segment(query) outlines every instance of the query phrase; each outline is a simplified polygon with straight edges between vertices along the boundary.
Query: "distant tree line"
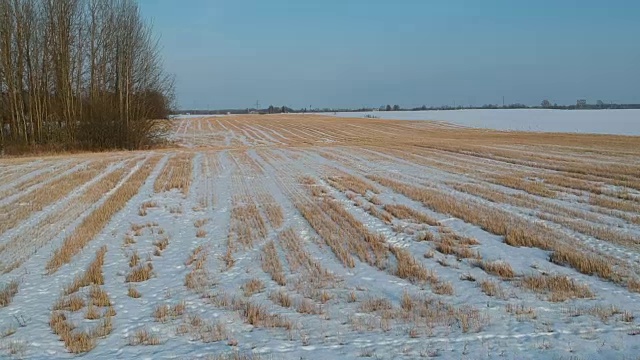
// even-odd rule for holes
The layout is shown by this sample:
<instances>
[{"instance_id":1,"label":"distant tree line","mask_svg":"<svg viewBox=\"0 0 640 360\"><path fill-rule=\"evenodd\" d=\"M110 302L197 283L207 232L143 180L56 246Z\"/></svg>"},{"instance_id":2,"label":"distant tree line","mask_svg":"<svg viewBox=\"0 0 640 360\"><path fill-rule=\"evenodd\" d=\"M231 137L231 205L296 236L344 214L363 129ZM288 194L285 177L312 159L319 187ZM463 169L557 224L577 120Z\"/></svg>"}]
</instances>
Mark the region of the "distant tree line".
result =
<instances>
[{"instance_id":1,"label":"distant tree line","mask_svg":"<svg viewBox=\"0 0 640 360\"><path fill-rule=\"evenodd\" d=\"M148 24L141 18L137 4L132 0L0 0L0 147L4 151L27 151L41 148L52 149L79 149L96 150L113 148L136 149L148 145L161 138L168 128L156 119L166 118L170 114L173 92L173 79L164 73L157 43Z\"/></svg>"},{"instance_id":2,"label":"distant tree line","mask_svg":"<svg viewBox=\"0 0 640 360\"><path fill-rule=\"evenodd\" d=\"M441 111L452 110L481 109L538 109L543 108L564 110L587 109L585 110L608 109L640 109L640 104L607 104L599 101L595 104L587 104L565 105L551 104L547 99L538 106L530 106L519 103L501 105L495 104L487 104L480 106L447 106L449 105L427 107L426 105L410 108L403 108L398 105L385 105L375 108L370 107L356 108L320 108L310 109L306 108L296 109L290 108L285 106L281 107L275 107L271 106L266 109L237 109L215 110L184 110L176 111L175 114L199 114L203 115L208 114L247 114L252 112L265 114L280 113L284 112L291 113L302 113L313 112L317 113L340 112L360 112L383 111L416 111L437 110Z\"/></svg>"},{"instance_id":3,"label":"distant tree line","mask_svg":"<svg viewBox=\"0 0 640 360\"><path fill-rule=\"evenodd\" d=\"M266 112L270 114L281 113L291 113L296 111L286 106L279 107L275 107L271 105L267 110Z\"/></svg>"}]
</instances>

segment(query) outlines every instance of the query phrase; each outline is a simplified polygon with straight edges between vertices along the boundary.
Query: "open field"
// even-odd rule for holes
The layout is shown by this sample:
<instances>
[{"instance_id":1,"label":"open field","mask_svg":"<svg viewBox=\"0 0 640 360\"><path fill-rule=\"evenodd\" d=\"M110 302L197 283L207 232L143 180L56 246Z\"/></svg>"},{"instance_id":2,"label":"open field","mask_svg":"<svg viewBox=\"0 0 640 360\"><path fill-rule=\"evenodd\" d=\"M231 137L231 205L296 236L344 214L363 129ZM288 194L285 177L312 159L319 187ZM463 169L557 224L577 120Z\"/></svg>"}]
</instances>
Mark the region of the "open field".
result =
<instances>
[{"instance_id":1,"label":"open field","mask_svg":"<svg viewBox=\"0 0 640 360\"><path fill-rule=\"evenodd\" d=\"M351 112L332 114L333 116L346 117L358 117L373 116L383 119L412 120L437 120L450 122L463 126L498 130L519 131L554 132L583 133L629 135L640 136L640 110L636 109L614 110L566 110L540 109L470 109L468 110L452 110L440 111L434 110L414 111Z\"/></svg>"},{"instance_id":2,"label":"open field","mask_svg":"<svg viewBox=\"0 0 640 360\"><path fill-rule=\"evenodd\" d=\"M640 138L630 136L520 133L469 129L442 122L345 118L311 115L255 115L175 119L171 138L176 146L161 150L0 159L0 357L28 358L72 358L83 354L100 359L145 357L221 359L228 354L266 359L402 358L509 359L637 359L640 352L640 195Z\"/></svg>"}]
</instances>

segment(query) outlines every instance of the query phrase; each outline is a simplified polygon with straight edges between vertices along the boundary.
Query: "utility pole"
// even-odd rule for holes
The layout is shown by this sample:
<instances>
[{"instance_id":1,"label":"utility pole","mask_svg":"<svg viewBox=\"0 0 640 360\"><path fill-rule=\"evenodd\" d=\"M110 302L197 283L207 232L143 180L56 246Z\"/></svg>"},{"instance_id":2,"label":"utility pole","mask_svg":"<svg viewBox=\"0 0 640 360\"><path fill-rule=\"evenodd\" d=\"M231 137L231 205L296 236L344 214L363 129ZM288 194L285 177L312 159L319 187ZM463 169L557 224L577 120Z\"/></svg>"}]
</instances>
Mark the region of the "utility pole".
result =
<instances>
[{"instance_id":1,"label":"utility pole","mask_svg":"<svg viewBox=\"0 0 640 360\"><path fill-rule=\"evenodd\" d=\"M257 100L256 103L256 111L259 111L260 105L259 100Z\"/></svg>"},{"instance_id":2,"label":"utility pole","mask_svg":"<svg viewBox=\"0 0 640 360\"><path fill-rule=\"evenodd\" d=\"M502 96L502 106L504 109L505 105L505 98L506 97Z\"/></svg>"}]
</instances>

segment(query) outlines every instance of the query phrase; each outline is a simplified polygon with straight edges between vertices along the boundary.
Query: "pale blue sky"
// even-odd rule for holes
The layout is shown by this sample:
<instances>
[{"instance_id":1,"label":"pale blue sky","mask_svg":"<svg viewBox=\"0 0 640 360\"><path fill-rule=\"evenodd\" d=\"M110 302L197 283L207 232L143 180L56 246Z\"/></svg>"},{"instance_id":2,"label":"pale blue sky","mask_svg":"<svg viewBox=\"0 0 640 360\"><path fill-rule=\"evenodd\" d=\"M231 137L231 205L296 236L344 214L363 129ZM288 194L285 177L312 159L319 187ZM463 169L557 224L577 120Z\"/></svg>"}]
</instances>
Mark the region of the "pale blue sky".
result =
<instances>
[{"instance_id":1,"label":"pale blue sky","mask_svg":"<svg viewBox=\"0 0 640 360\"><path fill-rule=\"evenodd\" d=\"M596 100L640 103L640 0L537 0L394 0L140 0L142 15L152 21L160 40L167 70L176 76L178 105L182 108L247 108L259 100L264 105L286 105L294 107L355 107L397 104L409 107L424 105L501 103L503 94L508 103L538 104L545 98L564 104L575 103L576 98L585 98L594 104Z\"/></svg>"}]
</instances>

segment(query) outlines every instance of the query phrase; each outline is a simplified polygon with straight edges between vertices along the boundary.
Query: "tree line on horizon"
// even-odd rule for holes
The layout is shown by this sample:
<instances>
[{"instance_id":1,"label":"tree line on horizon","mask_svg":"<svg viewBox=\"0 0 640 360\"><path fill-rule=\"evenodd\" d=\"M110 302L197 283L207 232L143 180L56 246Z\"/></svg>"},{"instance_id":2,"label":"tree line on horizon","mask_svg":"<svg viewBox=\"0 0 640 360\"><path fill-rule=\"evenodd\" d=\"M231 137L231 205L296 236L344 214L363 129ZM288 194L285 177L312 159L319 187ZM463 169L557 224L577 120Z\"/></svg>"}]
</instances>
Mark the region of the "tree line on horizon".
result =
<instances>
[{"instance_id":1,"label":"tree line on horizon","mask_svg":"<svg viewBox=\"0 0 640 360\"><path fill-rule=\"evenodd\" d=\"M437 110L441 111L452 110L485 109L545 109L568 110L590 110L613 109L640 109L640 104L628 104L606 103L599 101L595 104L585 104L565 105L551 104L548 100L544 100L540 106L531 106L519 103L501 105L495 104L487 104L480 106L462 106L464 105L452 106L447 105L441 106L432 106L428 107L424 105L420 107L404 108L397 105L388 105L377 108L370 107L354 108L304 108L296 109L285 106L279 107L275 107L271 106L266 109L245 108L241 109L185 109L172 112L173 115L182 114L205 115L228 114L246 114L253 113L266 114L285 113L344 112L361 112L384 111L420 111Z\"/></svg>"},{"instance_id":2,"label":"tree line on horizon","mask_svg":"<svg viewBox=\"0 0 640 360\"><path fill-rule=\"evenodd\" d=\"M138 149L149 145L162 138L168 127L158 120L169 116L173 99L173 79L164 72L156 40L149 25L141 17L137 3L133 0L0 0L0 150L8 153L41 150L71 150Z\"/></svg>"}]
</instances>

